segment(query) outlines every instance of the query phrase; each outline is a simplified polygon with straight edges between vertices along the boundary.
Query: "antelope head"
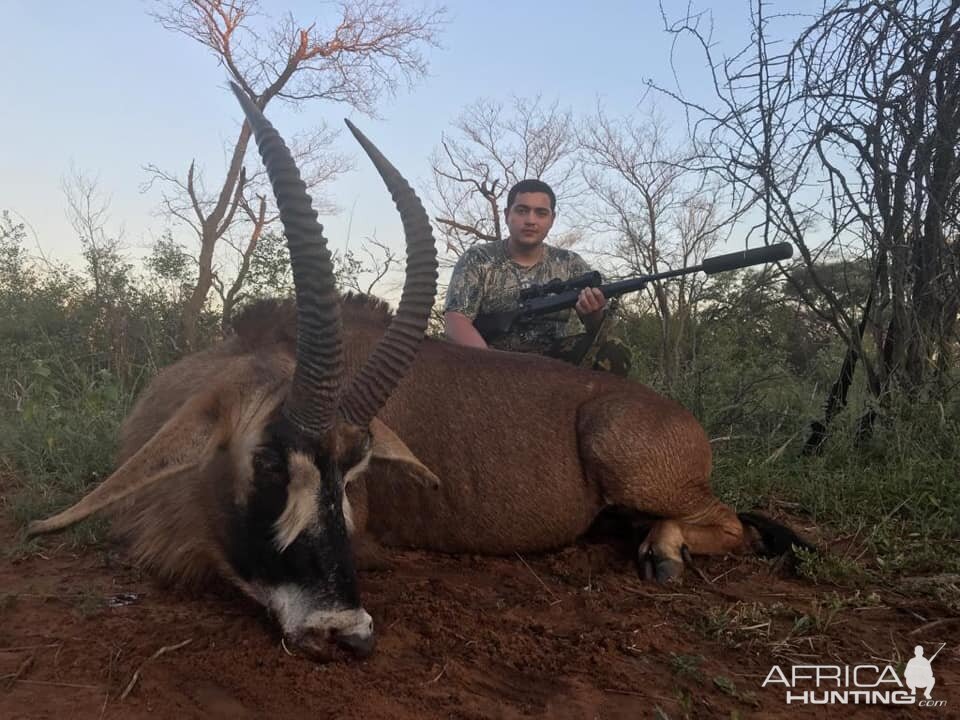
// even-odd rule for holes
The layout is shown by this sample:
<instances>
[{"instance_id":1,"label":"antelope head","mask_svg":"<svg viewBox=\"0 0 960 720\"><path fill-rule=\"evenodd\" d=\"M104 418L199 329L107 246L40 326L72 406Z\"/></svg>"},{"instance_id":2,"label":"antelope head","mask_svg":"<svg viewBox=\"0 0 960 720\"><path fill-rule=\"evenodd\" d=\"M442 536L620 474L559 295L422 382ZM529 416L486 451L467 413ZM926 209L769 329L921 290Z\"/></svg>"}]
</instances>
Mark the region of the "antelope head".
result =
<instances>
[{"instance_id":1,"label":"antelope head","mask_svg":"<svg viewBox=\"0 0 960 720\"><path fill-rule=\"evenodd\" d=\"M100 485L72 507L51 518L30 524L29 535L60 530L110 505L138 554L176 576L180 564L200 558L210 569L226 577L272 612L289 642L314 657L327 658L336 645L363 657L374 648L373 620L361 605L343 506L345 480L364 466L372 450L374 417L412 363L425 331L436 288L436 250L428 218L418 198L402 176L352 124L347 124L376 167L392 195L401 216L407 240L406 280L396 315L361 369L345 382L340 307L327 242L290 151L258 107L239 87L233 85L255 138L275 194L290 253L295 286L297 321L295 358L271 350L219 360L208 386L190 394L149 440Z\"/></svg>"}]
</instances>

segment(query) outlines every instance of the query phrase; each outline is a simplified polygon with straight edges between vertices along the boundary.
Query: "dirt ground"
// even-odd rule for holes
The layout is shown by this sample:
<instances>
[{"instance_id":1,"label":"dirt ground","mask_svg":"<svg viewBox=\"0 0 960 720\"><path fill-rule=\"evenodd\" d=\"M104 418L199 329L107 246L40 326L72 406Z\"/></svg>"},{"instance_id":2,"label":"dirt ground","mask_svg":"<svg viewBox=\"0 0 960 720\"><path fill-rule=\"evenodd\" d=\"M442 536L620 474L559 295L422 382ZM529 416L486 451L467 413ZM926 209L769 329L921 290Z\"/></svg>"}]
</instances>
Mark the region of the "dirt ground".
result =
<instances>
[{"instance_id":1,"label":"dirt ground","mask_svg":"<svg viewBox=\"0 0 960 720\"><path fill-rule=\"evenodd\" d=\"M104 546L77 553L53 537L40 553L6 552L0 562L0 718L513 718L517 717L582 718L960 717L960 623L955 613L932 598L907 597L893 587L844 590L792 578L770 562L754 558L716 558L700 565L709 583L689 572L682 584L664 587L640 581L623 547L596 538L549 555L505 558L455 557L415 552L391 552L391 568L361 573L362 597L378 628L378 647L371 659L321 665L287 653L269 619L252 603L226 590L188 595L161 587L125 563L119 549ZM948 703L940 708L806 707L785 704L784 688L760 687L772 665L892 663L900 670L918 642L930 651L947 644L932 666L938 681L932 696ZM0 533L11 547L18 530L0 505Z\"/></svg>"}]
</instances>

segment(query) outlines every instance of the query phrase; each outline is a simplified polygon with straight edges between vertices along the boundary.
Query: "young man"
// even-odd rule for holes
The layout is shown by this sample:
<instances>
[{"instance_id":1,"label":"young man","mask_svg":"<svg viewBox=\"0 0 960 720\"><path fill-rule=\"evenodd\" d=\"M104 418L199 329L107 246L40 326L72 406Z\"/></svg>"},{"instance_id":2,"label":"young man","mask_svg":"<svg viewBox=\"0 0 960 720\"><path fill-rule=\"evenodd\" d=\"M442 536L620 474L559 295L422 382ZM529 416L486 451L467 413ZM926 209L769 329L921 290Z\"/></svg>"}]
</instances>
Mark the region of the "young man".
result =
<instances>
[{"instance_id":1,"label":"young man","mask_svg":"<svg viewBox=\"0 0 960 720\"><path fill-rule=\"evenodd\" d=\"M591 271L586 262L576 253L548 245L545 241L556 217L556 196L548 184L536 179L527 179L516 184L509 190L505 215L509 236L506 240L472 246L460 257L453 271L447 293L444 314L446 335L452 341L463 345L487 348L487 344L472 324L477 315L516 308L521 289L546 283L557 277L566 281ZM586 355L590 366L626 375L629 369L629 356L622 346L606 348L608 344L597 336L609 323L604 320L608 303L599 289L587 287L581 291L575 308L533 318L525 323L517 323L510 333L497 338L488 345L496 349L542 354L578 362Z\"/></svg>"}]
</instances>

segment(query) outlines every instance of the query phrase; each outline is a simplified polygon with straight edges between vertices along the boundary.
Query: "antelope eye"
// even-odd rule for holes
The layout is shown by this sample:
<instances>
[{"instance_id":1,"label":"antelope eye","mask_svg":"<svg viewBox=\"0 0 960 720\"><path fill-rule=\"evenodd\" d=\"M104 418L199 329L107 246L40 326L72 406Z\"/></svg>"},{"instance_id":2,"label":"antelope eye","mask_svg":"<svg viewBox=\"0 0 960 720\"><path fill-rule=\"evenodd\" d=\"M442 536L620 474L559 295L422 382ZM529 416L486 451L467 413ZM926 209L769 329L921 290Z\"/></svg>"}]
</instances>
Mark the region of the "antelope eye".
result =
<instances>
[{"instance_id":1,"label":"antelope eye","mask_svg":"<svg viewBox=\"0 0 960 720\"><path fill-rule=\"evenodd\" d=\"M286 461L282 454L275 448L271 446L262 446L256 451L254 465L256 471L270 474L283 473L286 471Z\"/></svg>"}]
</instances>

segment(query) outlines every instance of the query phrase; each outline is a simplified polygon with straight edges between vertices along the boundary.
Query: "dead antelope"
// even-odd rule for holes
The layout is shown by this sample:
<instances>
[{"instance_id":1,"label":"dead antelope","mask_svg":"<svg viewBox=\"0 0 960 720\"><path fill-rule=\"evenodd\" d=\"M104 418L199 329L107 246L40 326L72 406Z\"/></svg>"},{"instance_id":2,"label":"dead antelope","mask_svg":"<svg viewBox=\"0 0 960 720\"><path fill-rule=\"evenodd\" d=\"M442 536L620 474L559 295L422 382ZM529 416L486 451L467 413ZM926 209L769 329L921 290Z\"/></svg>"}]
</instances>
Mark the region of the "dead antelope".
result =
<instances>
[{"instance_id":1,"label":"dead antelope","mask_svg":"<svg viewBox=\"0 0 960 720\"><path fill-rule=\"evenodd\" d=\"M718 554L747 549L744 522L758 529L769 551L784 552L793 544L807 545L789 530L760 516L736 513L716 498L710 487L711 446L700 424L688 410L638 383L535 356L467 348L427 338L407 375L377 416L403 443L405 463L373 457L368 470L346 489L356 532L365 530L385 544L442 551L499 554L543 550L568 544L584 532L604 508L615 507L654 520L637 556L645 576L664 581L679 576L690 554ZM382 334L390 318L381 302L357 297L344 305L346 355L361 358ZM266 303L252 310L237 329L252 342L295 322L289 308ZM409 483L410 475L418 476L425 482Z\"/></svg>"},{"instance_id":2,"label":"dead antelope","mask_svg":"<svg viewBox=\"0 0 960 720\"><path fill-rule=\"evenodd\" d=\"M407 238L406 281L395 319L363 360L347 351L352 373L345 375L340 306L325 238L289 150L258 108L237 86L233 87L250 124L273 187L289 247L295 284L296 338L257 343L244 336L233 337L208 350L186 357L161 373L144 392L122 427L118 470L75 505L52 518L29 525L30 535L61 530L101 510L111 510L115 529L127 538L133 557L166 578L190 582L212 574L225 577L274 613L288 641L312 654L326 656L333 642L364 656L374 645L373 622L360 603L343 506L343 485L375 452L370 422L410 366L424 334L436 289L436 250L428 219L416 195L396 170L360 132L349 126L379 171L399 210ZM382 450L404 463L403 447L380 432Z\"/></svg>"}]
</instances>

